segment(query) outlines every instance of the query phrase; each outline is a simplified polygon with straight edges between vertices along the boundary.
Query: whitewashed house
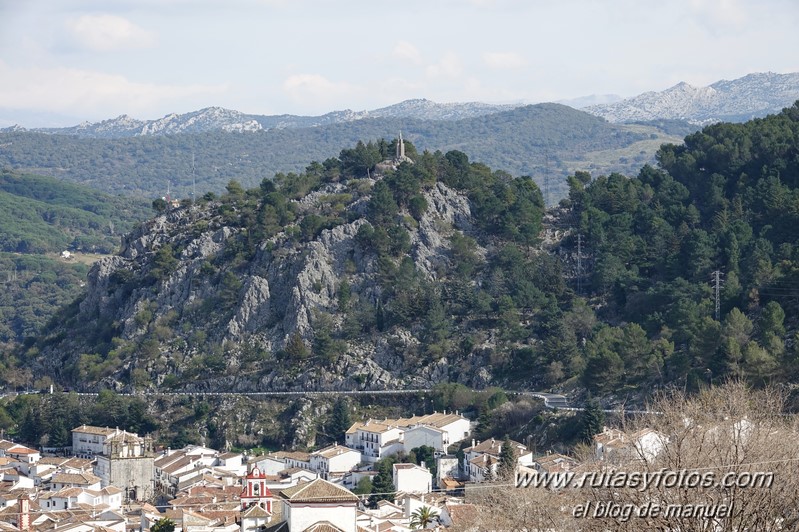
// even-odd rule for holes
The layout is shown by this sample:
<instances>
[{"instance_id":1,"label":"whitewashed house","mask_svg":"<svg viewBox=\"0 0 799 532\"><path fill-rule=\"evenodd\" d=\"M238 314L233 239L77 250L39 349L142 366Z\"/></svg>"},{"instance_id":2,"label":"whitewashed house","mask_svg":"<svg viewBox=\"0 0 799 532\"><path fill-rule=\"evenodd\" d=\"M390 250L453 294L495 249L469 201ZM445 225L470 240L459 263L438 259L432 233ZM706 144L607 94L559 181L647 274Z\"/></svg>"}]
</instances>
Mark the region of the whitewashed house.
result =
<instances>
[{"instance_id":1,"label":"whitewashed house","mask_svg":"<svg viewBox=\"0 0 799 532\"><path fill-rule=\"evenodd\" d=\"M291 488L284 489L279 492L280 501L282 505L282 525L269 528L270 532L310 531L329 531L356 532L357 509L359 502L359 498L348 490L342 487L322 479L317 479L307 483L303 483Z\"/></svg>"},{"instance_id":2,"label":"whitewashed house","mask_svg":"<svg viewBox=\"0 0 799 532\"><path fill-rule=\"evenodd\" d=\"M339 445L333 445L314 452L310 454L310 458L311 470L319 474L321 478L332 481L336 479L340 480L361 462L361 453L353 449Z\"/></svg>"},{"instance_id":3,"label":"whitewashed house","mask_svg":"<svg viewBox=\"0 0 799 532\"><path fill-rule=\"evenodd\" d=\"M481 442L472 442L472 446L464 449L464 456L463 469L471 482L482 482L496 477L503 444L503 440L492 439ZM533 466L533 455L525 445L511 440L511 444L516 448L517 464L525 466Z\"/></svg>"},{"instance_id":4,"label":"whitewashed house","mask_svg":"<svg viewBox=\"0 0 799 532\"><path fill-rule=\"evenodd\" d=\"M393 483L397 491L412 494L425 494L432 492L432 475L428 469L412 463L395 463L393 466Z\"/></svg>"},{"instance_id":5,"label":"whitewashed house","mask_svg":"<svg viewBox=\"0 0 799 532\"><path fill-rule=\"evenodd\" d=\"M406 418L376 420L354 423L345 434L345 445L361 452L363 461L371 463L390 455L425 445L432 447L438 452L445 453L449 446L466 438L470 432L470 421L457 413L436 413Z\"/></svg>"},{"instance_id":6,"label":"whitewashed house","mask_svg":"<svg viewBox=\"0 0 799 532\"><path fill-rule=\"evenodd\" d=\"M628 434L614 428L605 428L602 433L597 434L593 437L595 454L598 460L614 462L615 461L638 460L650 462L659 454L668 442L668 437L655 430L647 428Z\"/></svg>"}]
</instances>

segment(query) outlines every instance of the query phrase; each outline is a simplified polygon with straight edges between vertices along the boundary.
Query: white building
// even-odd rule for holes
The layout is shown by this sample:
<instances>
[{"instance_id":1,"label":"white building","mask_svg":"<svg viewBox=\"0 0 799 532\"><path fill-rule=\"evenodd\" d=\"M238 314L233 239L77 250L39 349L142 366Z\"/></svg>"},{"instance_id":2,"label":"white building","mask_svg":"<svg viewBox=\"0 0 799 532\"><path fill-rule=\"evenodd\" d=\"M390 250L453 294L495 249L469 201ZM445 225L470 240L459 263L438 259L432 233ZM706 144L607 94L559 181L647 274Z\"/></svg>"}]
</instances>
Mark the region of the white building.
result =
<instances>
[{"instance_id":1,"label":"white building","mask_svg":"<svg viewBox=\"0 0 799 532\"><path fill-rule=\"evenodd\" d=\"M391 423L395 420L386 420L382 422L368 420L363 423L356 423L348 429L345 438L347 447L360 451L363 461L372 463L382 458L396 453L403 449L402 443L400 438L404 429Z\"/></svg>"},{"instance_id":2,"label":"white building","mask_svg":"<svg viewBox=\"0 0 799 532\"><path fill-rule=\"evenodd\" d=\"M56 473L50 480L49 491L58 491L67 488L81 488L95 491L99 491L102 487L100 478L90 473Z\"/></svg>"},{"instance_id":3,"label":"white building","mask_svg":"<svg viewBox=\"0 0 799 532\"><path fill-rule=\"evenodd\" d=\"M424 494L432 492L432 475L428 469L412 463L395 463L393 466L393 481L396 491L401 492L415 494Z\"/></svg>"},{"instance_id":4,"label":"white building","mask_svg":"<svg viewBox=\"0 0 799 532\"><path fill-rule=\"evenodd\" d=\"M568 486L572 478L571 471L579 465L576 460L567 456L556 453L552 453L539 457L534 460L532 466L520 466L517 470L517 482L525 480L529 480L531 476L545 476L548 482L547 487L552 490L557 490Z\"/></svg>"},{"instance_id":5,"label":"white building","mask_svg":"<svg viewBox=\"0 0 799 532\"><path fill-rule=\"evenodd\" d=\"M282 470L286 469L286 465L285 460L281 457L268 454L268 455L256 457L248 461L248 466L250 470L257 468L265 475L276 475Z\"/></svg>"},{"instance_id":6,"label":"white building","mask_svg":"<svg viewBox=\"0 0 799 532\"><path fill-rule=\"evenodd\" d=\"M116 428L106 433L96 427L83 426L73 430L73 441L84 445L81 454L95 453L97 462L93 471L101 480L103 487L114 485L123 489L125 501L134 500L146 500L154 495L154 454L152 450L152 440L148 437L142 437ZM98 447L102 448L99 453L95 451Z\"/></svg>"},{"instance_id":7,"label":"white building","mask_svg":"<svg viewBox=\"0 0 799 532\"><path fill-rule=\"evenodd\" d=\"M22 465L26 474L27 474L31 465L35 464L41 459L41 455L39 451L27 447L23 445L17 444L11 441L2 439L4 440L0 440L0 457L5 457Z\"/></svg>"},{"instance_id":8,"label":"white building","mask_svg":"<svg viewBox=\"0 0 799 532\"><path fill-rule=\"evenodd\" d=\"M44 510L58 510L79 508L83 505L89 506L95 509L108 510L120 510L122 507L122 490L111 485L100 490L91 490L80 488L66 488L53 492L43 492L40 496L37 501L40 507Z\"/></svg>"},{"instance_id":9,"label":"white building","mask_svg":"<svg viewBox=\"0 0 799 532\"><path fill-rule=\"evenodd\" d=\"M431 447L440 453L445 453L450 444L448 439L449 433L436 427L425 425L418 425L407 428L404 432L403 437L403 447L405 452L409 453L412 449L424 446Z\"/></svg>"},{"instance_id":10,"label":"white building","mask_svg":"<svg viewBox=\"0 0 799 532\"><path fill-rule=\"evenodd\" d=\"M647 428L628 434L614 428L605 428L603 432L594 436L594 447L596 459L606 461L625 461L630 459L651 462L662 450L668 442L668 438L657 431Z\"/></svg>"},{"instance_id":11,"label":"white building","mask_svg":"<svg viewBox=\"0 0 799 532\"><path fill-rule=\"evenodd\" d=\"M105 442L109 436L119 431L119 429L112 429L105 427L100 427L83 425L72 430L72 446L73 454L80 457L93 458L95 455L103 453Z\"/></svg>"},{"instance_id":12,"label":"white building","mask_svg":"<svg viewBox=\"0 0 799 532\"><path fill-rule=\"evenodd\" d=\"M397 453L402 450L407 452L416 447L427 445L442 453L446 453L448 447L468 437L470 430L470 421L457 413L436 412L427 415L404 418L377 420L355 423L349 428L345 436L346 445L361 452L364 461L374 462L383 457Z\"/></svg>"},{"instance_id":13,"label":"white building","mask_svg":"<svg viewBox=\"0 0 799 532\"><path fill-rule=\"evenodd\" d=\"M472 446L464 449L464 456L463 469L471 482L481 482L495 478L497 473L503 442L504 441L493 439L482 442L472 442ZM533 462L533 456L526 446L520 443L511 440L511 444L516 447L517 463L524 466L532 466Z\"/></svg>"},{"instance_id":14,"label":"white building","mask_svg":"<svg viewBox=\"0 0 799 532\"><path fill-rule=\"evenodd\" d=\"M281 531L329 531L338 530L342 532L356 532L357 509L359 502L359 498L344 488L322 479L319 479L280 491L282 506L282 518L285 525L269 530Z\"/></svg>"},{"instance_id":15,"label":"white building","mask_svg":"<svg viewBox=\"0 0 799 532\"><path fill-rule=\"evenodd\" d=\"M314 452L310 454L310 460L311 470L319 474L320 477L326 480L342 479L346 474L355 468L361 461L361 454L357 451L341 445L333 445Z\"/></svg>"}]
</instances>

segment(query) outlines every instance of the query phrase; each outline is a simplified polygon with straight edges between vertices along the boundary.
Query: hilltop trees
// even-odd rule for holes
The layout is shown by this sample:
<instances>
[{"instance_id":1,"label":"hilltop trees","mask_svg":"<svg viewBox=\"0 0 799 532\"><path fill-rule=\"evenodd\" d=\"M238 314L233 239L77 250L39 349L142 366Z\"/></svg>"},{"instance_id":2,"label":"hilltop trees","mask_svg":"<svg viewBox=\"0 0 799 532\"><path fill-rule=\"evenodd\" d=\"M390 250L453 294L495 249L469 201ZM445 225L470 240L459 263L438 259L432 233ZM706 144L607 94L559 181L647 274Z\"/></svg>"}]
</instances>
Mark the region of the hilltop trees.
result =
<instances>
[{"instance_id":1,"label":"hilltop trees","mask_svg":"<svg viewBox=\"0 0 799 532\"><path fill-rule=\"evenodd\" d=\"M687 137L684 146L664 145L658 153L661 169L645 166L634 179L615 174L594 178L580 172L571 178L568 202L588 252L589 273L583 279L591 294L607 304L602 313L604 320L628 322L625 326L602 327L586 341L584 383L596 392L605 393L619 385L677 379L694 387L708 371L716 377L738 376L760 384L792 374L785 356L784 312L799 310L789 288L797 277L799 239L793 230L799 218L792 206L799 196L799 183L795 139L799 131L799 103L777 115L740 124L716 124ZM715 286L710 282L713 274L720 277L718 320L715 315Z\"/></svg>"}]
</instances>

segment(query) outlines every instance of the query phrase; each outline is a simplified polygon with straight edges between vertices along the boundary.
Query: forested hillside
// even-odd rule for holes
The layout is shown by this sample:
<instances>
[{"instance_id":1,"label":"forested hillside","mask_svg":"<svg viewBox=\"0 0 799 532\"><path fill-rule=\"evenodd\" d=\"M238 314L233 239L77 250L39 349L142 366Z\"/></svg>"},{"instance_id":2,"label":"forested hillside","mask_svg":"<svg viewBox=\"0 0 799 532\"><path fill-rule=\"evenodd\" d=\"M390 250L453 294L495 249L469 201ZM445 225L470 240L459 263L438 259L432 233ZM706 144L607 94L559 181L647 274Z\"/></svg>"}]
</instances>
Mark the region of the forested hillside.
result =
<instances>
[{"instance_id":1,"label":"forested hillside","mask_svg":"<svg viewBox=\"0 0 799 532\"><path fill-rule=\"evenodd\" d=\"M3 170L0 174L0 346L8 346L36 336L55 311L78 297L85 282L88 266L77 261L64 262L56 259L62 251L108 254L118 251L122 235L151 214L151 205L141 200L111 196L91 189L52 178ZM13 380L25 381L24 375L15 375Z\"/></svg>"},{"instance_id":2,"label":"forested hillside","mask_svg":"<svg viewBox=\"0 0 799 532\"><path fill-rule=\"evenodd\" d=\"M9 349L13 343L21 343L27 338L35 338L41 329L58 309L70 303L81 294L89 267L77 262L66 263L53 258L37 255L0 253L0 350ZM26 375L14 375L11 381L25 383L30 374Z\"/></svg>"},{"instance_id":3,"label":"forested hillside","mask_svg":"<svg viewBox=\"0 0 799 532\"><path fill-rule=\"evenodd\" d=\"M90 273L86 296L63 311L34 346L19 352L7 364L31 367L71 386L205 390L298 389L350 389L421 387L456 381L477 388L493 385L535 388L581 385L598 395L619 396L672 384L690 387L736 375L757 384L797 378L797 253L799 104L780 114L742 124L717 124L687 137L684 145L666 145L658 153L660 168L645 166L637 176L575 174L569 178L570 196L545 218L541 192L531 179L493 170L458 151L420 153L410 143L405 151L412 161L391 162L396 142L363 142L297 174L281 174L249 190L232 180L221 197L206 193L196 205L168 210L127 236L120 255L97 263ZM717 270L719 312L714 308Z\"/></svg>"},{"instance_id":4,"label":"forested hillside","mask_svg":"<svg viewBox=\"0 0 799 532\"><path fill-rule=\"evenodd\" d=\"M799 375L799 348L796 317L799 310L799 172L799 103L779 114L741 124L718 124L686 137L684 146L666 145L658 153L659 168L645 166L634 180L616 174L594 180L582 173L572 177L568 204L582 234L591 266L586 279L589 301L601 307L597 316L605 323L595 328L585 348L584 382L588 387L605 394L627 383L704 381L741 376L757 383L795 380Z\"/></svg>"},{"instance_id":5,"label":"forested hillside","mask_svg":"<svg viewBox=\"0 0 799 532\"><path fill-rule=\"evenodd\" d=\"M492 381L491 366L501 372L512 346L533 340L540 330L525 326L538 313L557 306L566 289L556 258L535 251L543 210L541 193L530 178L517 178L470 161L463 152L419 153L409 144L406 152L415 162L379 164L395 151L392 143L376 142L341 151L339 158L311 164L304 173L263 180L259 188L247 190L232 181L221 199L206 194L197 205L170 210L127 236L120 256L102 261L91 270L87 296L61 313L54 326L22 359L64 383L87 387L220 389L287 388L366 388L432 384L454 380L481 387Z\"/></svg>"},{"instance_id":6,"label":"forested hillside","mask_svg":"<svg viewBox=\"0 0 799 532\"><path fill-rule=\"evenodd\" d=\"M540 104L488 115L459 120L425 120L406 118L367 119L308 128L293 128L243 133L208 133L110 139L93 139L23 132L0 133L0 164L27 171L51 175L115 194L125 193L152 198L164 196L170 183L174 195L185 199L191 195L193 177L199 194L206 191L222 192L227 182L234 178L246 187L257 187L262 178L279 173L301 172L310 160L323 161L336 156L343 147L380 138L392 138L400 131L421 149L448 151L454 149L468 153L472 159L517 175L530 175L540 183L549 175L552 203L566 194L565 177L576 168L595 168L597 172L634 171L652 158L658 143L679 140L652 125L613 125L600 118L557 104ZM588 156L601 151L602 157Z\"/></svg>"},{"instance_id":7,"label":"forested hillside","mask_svg":"<svg viewBox=\"0 0 799 532\"><path fill-rule=\"evenodd\" d=\"M5 169L0 172L0 251L27 253L59 252L65 250L105 253L112 253L118 250L121 235L131 230L136 223L150 215L150 203L142 200L113 196L88 188L65 182L49 177L19 173Z\"/></svg>"}]
</instances>

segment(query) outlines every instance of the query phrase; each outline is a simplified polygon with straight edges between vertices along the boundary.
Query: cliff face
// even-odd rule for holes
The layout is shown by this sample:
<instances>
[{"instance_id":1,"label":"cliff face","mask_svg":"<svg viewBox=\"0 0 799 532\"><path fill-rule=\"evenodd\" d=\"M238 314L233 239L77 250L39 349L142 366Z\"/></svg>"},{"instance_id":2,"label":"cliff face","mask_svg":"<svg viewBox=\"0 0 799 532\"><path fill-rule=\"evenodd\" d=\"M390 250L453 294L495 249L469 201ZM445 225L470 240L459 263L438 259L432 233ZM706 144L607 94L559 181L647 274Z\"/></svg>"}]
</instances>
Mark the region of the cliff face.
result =
<instances>
[{"instance_id":1,"label":"cliff face","mask_svg":"<svg viewBox=\"0 0 799 532\"><path fill-rule=\"evenodd\" d=\"M298 237L298 223L289 224L243 253L242 246L252 229L236 221L238 207L216 201L173 209L143 224L125 238L120 254L100 261L89 271L86 296L64 316L61 325L45 340L37 363L49 374L78 388L109 386L121 390L171 386L186 390L221 390L376 389L403 387L428 387L445 381L459 381L472 386L485 386L492 380L480 348L456 355L441 353L420 355L425 328L416 323L367 328L358 323L358 312L379 314L385 283L386 260L396 268L404 257L384 258L358 236L360 231L374 227L364 216L370 196L368 191L351 200L340 223L307 238ZM453 264L451 237L456 233L478 235L467 196L438 182L422 192L428 209L415 220L400 212L409 242L404 258L410 257L420 280L434 290ZM323 212L331 198L349 190L342 183L328 183L293 204L299 216ZM477 243L471 251L483 258L488 250ZM355 327L355 334L341 332Z\"/></svg>"}]
</instances>

